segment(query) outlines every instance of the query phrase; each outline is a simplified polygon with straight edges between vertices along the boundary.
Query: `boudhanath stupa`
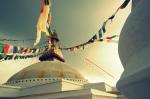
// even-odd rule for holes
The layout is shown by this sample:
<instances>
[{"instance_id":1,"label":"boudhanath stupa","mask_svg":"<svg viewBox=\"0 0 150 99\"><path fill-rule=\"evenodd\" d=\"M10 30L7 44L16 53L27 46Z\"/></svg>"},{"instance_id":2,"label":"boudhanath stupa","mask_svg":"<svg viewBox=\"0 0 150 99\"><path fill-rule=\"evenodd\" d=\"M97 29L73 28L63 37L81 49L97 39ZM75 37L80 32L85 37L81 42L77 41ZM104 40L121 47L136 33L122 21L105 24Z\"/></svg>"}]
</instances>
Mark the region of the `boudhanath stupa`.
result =
<instances>
[{"instance_id":1,"label":"boudhanath stupa","mask_svg":"<svg viewBox=\"0 0 150 99\"><path fill-rule=\"evenodd\" d=\"M109 85L105 83L90 83L76 70L69 65L65 63L55 60L53 61L45 61L37 63L27 67L24 69L20 71L11 77L9 79L5 84L1 85L0 86L0 99L126 99L124 96L120 94L120 93L116 88Z\"/></svg>"},{"instance_id":2,"label":"boudhanath stupa","mask_svg":"<svg viewBox=\"0 0 150 99\"><path fill-rule=\"evenodd\" d=\"M97 83L89 83L88 81L80 72L73 68L75 66L70 66L69 64L65 63L65 61L62 54L58 44L59 40L59 39L56 34L50 37L51 43L48 43L48 52L41 54L43 55L39 57L40 62L31 65L23 69L10 77L4 84L0 85L0 99L126 99L126 97L120 94L120 93L116 88L109 85L103 82Z\"/></svg>"},{"instance_id":3,"label":"boudhanath stupa","mask_svg":"<svg viewBox=\"0 0 150 99\"><path fill-rule=\"evenodd\" d=\"M49 51L45 53L40 57L39 58L40 62L31 65L18 72L8 79L8 81L0 86L0 99L126 99L125 96L121 95L120 93L116 88L109 85L103 82L99 83L89 83L87 79L85 79L83 75L78 71L68 64L64 62L63 56L60 49L59 48L56 44L58 40L57 41L55 37L53 40L53 48L51 45ZM53 50L50 49L52 48Z\"/></svg>"},{"instance_id":4,"label":"boudhanath stupa","mask_svg":"<svg viewBox=\"0 0 150 99\"><path fill-rule=\"evenodd\" d=\"M126 99L116 88L109 85L103 82L99 83L89 83L87 79L86 80L82 74L78 71L63 61L62 62L63 56L60 49L57 48L59 47L55 47L55 49L53 53L45 53L39 58L41 61L25 68L22 70L18 72L8 79L8 81L0 86L0 99ZM60 53L55 53L58 52Z\"/></svg>"},{"instance_id":5,"label":"boudhanath stupa","mask_svg":"<svg viewBox=\"0 0 150 99\"><path fill-rule=\"evenodd\" d=\"M150 85L150 79L149 81L150 76L149 72L150 68L149 61L150 57L149 52L149 40L150 32L149 28L150 22L149 17L150 19L150 13L149 15L150 10L149 6L150 2L149 0L132 0L132 11L127 20L122 30L119 42L119 55L122 63L124 67L124 71L120 79L117 84L117 88L111 86L103 82L99 83L89 83L87 79L78 71L68 64L58 59L58 58L52 55L50 60L47 53L43 54L42 61L31 65L18 72L8 79L8 81L0 86L0 99L150 99L149 89ZM60 50L56 48L58 53L54 52L62 58L63 56ZM45 55L47 56L45 59Z\"/></svg>"}]
</instances>

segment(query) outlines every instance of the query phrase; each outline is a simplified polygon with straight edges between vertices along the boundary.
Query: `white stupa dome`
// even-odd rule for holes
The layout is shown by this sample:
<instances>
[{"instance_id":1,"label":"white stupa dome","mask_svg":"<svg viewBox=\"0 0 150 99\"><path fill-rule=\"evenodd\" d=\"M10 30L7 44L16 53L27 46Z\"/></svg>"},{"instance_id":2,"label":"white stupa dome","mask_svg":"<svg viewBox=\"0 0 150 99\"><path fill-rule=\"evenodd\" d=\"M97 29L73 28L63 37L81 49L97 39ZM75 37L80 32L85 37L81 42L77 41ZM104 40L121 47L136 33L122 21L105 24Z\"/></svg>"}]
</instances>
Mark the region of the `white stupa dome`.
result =
<instances>
[{"instance_id":1,"label":"white stupa dome","mask_svg":"<svg viewBox=\"0 0 150 99\"><path fill-rule=\"evenodd\" d=\"M69 65L65 63L57 61L43 61L45 62L40 62L32 65L28 67L27 67L24 69L15 74L9 79L8 80L6 84L8 85L23 86L34 85L38 83L38 84L42 82L57 81L55 80L65 79L70 81L79 82L87 82L87 80L76 70ZM29 83L30 81L30 85Z\"/></svg>"}]
</instances>

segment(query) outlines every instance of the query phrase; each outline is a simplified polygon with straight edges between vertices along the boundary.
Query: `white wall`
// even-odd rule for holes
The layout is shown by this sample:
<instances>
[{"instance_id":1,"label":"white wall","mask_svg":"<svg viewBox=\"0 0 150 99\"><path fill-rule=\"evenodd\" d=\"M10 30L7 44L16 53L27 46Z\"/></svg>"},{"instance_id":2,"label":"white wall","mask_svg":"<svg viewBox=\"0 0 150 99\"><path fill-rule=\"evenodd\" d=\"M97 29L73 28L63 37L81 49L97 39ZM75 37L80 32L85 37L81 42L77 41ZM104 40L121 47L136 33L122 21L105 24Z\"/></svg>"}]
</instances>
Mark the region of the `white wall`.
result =
<instances>
[{"instance_id":1,"label":"white wall","mask_svg":"<svg viewBox=\"0 0 150 99\"><path fill-rule=\"evenodd\" d=\"M62 91L74 90L78 90L83 88L83 85L79 84L81 85L77 84L76 84L70 81L65 81L65 79L62 83Z\"/></svg>"},{"instance_id":2,"label":"white wall","mask_svg":"<svg viewBox=\"0 0 150 99\"><path fill-rule=\"evenodd\" d=\"M106 92L105 83L90 83L92 84L87 84L83 87L88 88L95 89L99 90L104 91Z\"/></svg>"},{"instance_id":3,"label":"white wall","mask_svg":"<svg viewBox=\"0 0 150 99\"><path fill-rule=\"evenodd\" d=\"M19 88L13 88L4 86L0 86L0 97L16 97L19 93Z\"/></svg>"},{"instance_id":4,"label":"white wall","mask_svg":"<svg viewBox=\"0 0 150 99\"><path fill-rule=\"evenodd\" d=\"M60 92L61 90L61 86L62 88L61 82L57 81L58 82L54 82L40 85L27 88L23 88L21 91L21 94L19 95L24 96L29 95L40 94L49 93L56 92Z\"/></svg>"},{"instance_id":5,"label":"white wall","mask_svg":"<svg viewBox=\"0 0 150 99\"><path fill-rule=\"evenodd\" d=\"M81 90L67 91L62 92L50 93L39 95L33 96L23 97L17 98L20 99L92 99L92 94L90 89L86 90Z\"/></svg>"}]
</instances>

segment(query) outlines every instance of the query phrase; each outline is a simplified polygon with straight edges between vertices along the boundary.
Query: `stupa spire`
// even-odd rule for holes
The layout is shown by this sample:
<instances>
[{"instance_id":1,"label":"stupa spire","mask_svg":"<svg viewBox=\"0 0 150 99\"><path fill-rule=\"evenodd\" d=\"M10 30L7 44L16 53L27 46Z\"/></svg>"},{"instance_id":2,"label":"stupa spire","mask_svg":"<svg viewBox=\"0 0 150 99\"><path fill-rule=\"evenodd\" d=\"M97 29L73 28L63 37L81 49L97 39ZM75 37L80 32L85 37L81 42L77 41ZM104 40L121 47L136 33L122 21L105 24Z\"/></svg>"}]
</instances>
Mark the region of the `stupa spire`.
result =
<instances>
[{"instance_id":1,"label":"stupa spire","mask_svg":"<svg viewBox=\"0 0 150 99\"><path fill-rule=\"evenodd\" d=\"M38 59L41 61L52 61L56 59L57 60L64 62L64 59L61 51L59 46L59 42L58 33L57 34L56 30L53 30L52 32L51 27L51 10L50 12L51 8L51 0L41 0L42 2L42 7L38 22L37 23L37 28L36 39L34 43L34 47L35 46L40 42L41 37L41 33L45 32L44 33L46 34L48 41L47 51Z\"/></svg>"},{"instance_id":2,"label":"stupa spire","mask_svg":"<svg viewBox=\"0 0 150 99\"><path fill-rule=\"evenodd\" d=\"M51 61L58 60L62 62L64 62L65 61L63 57L63 55L60 48L59 43L58 32L57 34L56 30L52 31L54 32L50 31L52 32L51 36L48 36L48 46L47 47L48 51L42 55L39 59L41 61Z\"/></svg>"}]
</instances>

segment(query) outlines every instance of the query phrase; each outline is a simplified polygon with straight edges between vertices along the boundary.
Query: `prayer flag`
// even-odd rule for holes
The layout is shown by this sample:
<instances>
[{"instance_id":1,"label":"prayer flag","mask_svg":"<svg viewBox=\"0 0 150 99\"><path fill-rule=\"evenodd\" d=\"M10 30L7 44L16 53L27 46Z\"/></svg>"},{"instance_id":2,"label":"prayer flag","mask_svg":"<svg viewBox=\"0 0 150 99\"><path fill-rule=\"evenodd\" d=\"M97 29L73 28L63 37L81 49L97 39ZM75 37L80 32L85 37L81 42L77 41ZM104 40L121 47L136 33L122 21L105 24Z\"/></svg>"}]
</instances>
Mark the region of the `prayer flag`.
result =
<instances>
[{"instance_id":1,"label":"prayer flag","mask_svg":"<svg viewBox=\"0 0 150 99\"><path fill-rule=\"evenodd\" d=\"M31 48L27 48L27 53L31 53Z\"/></svg>"},{"instance_id":2,"label":"prayer flag","mask_svg":"<svg viewBox=\"0 0 150 99\"><path fill-rule=\"evenodd\" d=\"M17 46L18 52L16 53L21 53L21 47Z\"/></svg>"},{"instance_id":3,"label":"prayer flag","mask_svg":"<svg viewBox=\"0 0 150 99\"><path fill-rule=\"evenodd\" d=\"M75 47L78 49L80 49L81 45L79 45Z\"/></svg>"},{"instance_id":4,"label":"prayer flag","mask_svg":"<svg viewBox=\"0 0 150 99\"><path fill-rule=\"evenodd\" d=\"M32 53L35 53L36 51L36 49L34 47L32 50Z\"/></svg>"},{"instance_id":5,"label":"prayer flag","mask_svg":"<svg viewBox=\"0 0 150 99\"><path fill-rule=\"evenodd\" d=\"M24 50L24 48L20 48L20 52L21 54L24 53L25 48Z\"/></svg>"},{"instance_id":6,"label":"prayer flag","mask_svg":"<svg viewBox=\"0 0 150 99\"><path fill-rule=\"evenodd\" d=\"M4 44L4 54L8 54L8 53L10 46L9 44Z\"/></svg>"},{"instance_id":7,"label":"prayer flag","mask_svg":"<svg viewBox=\"0 0 150 99\"><path fill-rule=\"evenodd\" d=\"M14 46L10 45L8 52L9 55L11 53L12 55L13 51L13 47Z\"/></svg>"},{"instance_id":8,"label":"prayer flag","mask_svg":"<svg viewBox=\"0 0 150 99\"><path fill-rule=\"evenodd\" d=\"M4 51L4 45L0 43L0 53L3 53Z\"/></svg>"},{"instance_id":9,"label":"prayer flag","mask_svg":"<svg viewBox=\"0 0 150 99\"><path fill-rule=\"evenodd\" d=\"M70 48L70 51L74 51L74 48Z\"/></svg>"},{"instance_id":10,"label":"prayer flag","mask_svg":"<svg viewBox=\"0 0 150 99\"><path fill-rule=\"evenodd\" d=\"M35 43L34 41L34 46L35 46L39 43L41 38L41 33L43 32L47 34L45 35L48 35L47 30L48 32L47 28L46 24L47 25L48 18L52 17L49 15L52 15L48 13L50 13L49 10L50 12L50 7L51 5L49 0L43 0L45 1L42 0L42 11L39 17L37 24L36 38ZM50 26L50 21L49 24ZM43 3L44 1L44 5Z\"/></svg>"},{"instance_id":11,"label":"prayer flag","mask_svg":"<svg viewBox=\"0 0 150 99\"><path fill-rule=\"evenodd\" d=\"M92 41L93 39L94 41L97 39L97 35L96 34L92 37Z\"/></svg>"},{"instance_id":12,"label":"prayer flag","mask_svg":"<svg viewBox=\"0 0 150 99\"><path fill-rule=\"evenodd\" d=\"M95 34L88 42L88 43L92 43L97 39L97 35Z\"/></svg>"},{"instance_id":13,"label":"prayer flag","mask_svg":"<svg viewBox=\"0 0 150 99\"><path fill-rule=\"evenodd\" d=\"M115 16L115 14L110 17L109 16L109 20L113 20Z\"/></svg>"},{"instance_id":14,"label":"prayer flag","mask_svg":"<svg viewBox=\"0 0 150 99\"><path fill-rule=\"evenodd\" d=\"M120 9L123 9L129 4L130 0L125 0L124 2L120 7Z\"/></svg>"},{"instance_id":15,"label":"prayer flag","mask_svg":"<svg viewBox=\"0 0 150 99\"><path fill-rule=\"evenodd\" d=\"M104 22L102 27L103 33L106 33L106 23L108 22Z\"/></svg>"},{"instance_id":16,"label":"prayer flag","mask_svg":"<svg viewBox=\"0 0 150 99\"><path fill-rule=\"evenodd\" d=\"M22 53L26 54L28 50L28 48L24 48L24 52Z\"/></svg>"},{"instance_id":17,"label":"prayer flag","mask_svg":"<svg viewBox=\"0 0 150 99\"><path fill-rule=\"evenodd\" d=\"M103 36L102 34L102 30L100 28L99 33L99 38L100 40Z\"/></svg>"},{"instance_id":18,"label":"prayer flag","mask_svg":"<svg viewBox=\"0 0 150 99\"><path fill-rule=\"evenodd\" d=\"M17 53L18 51L18 50L17 46L14 46L13 49L13 53Z\"/></svg>"},{"instance_id":19,"label":"prayer flag","mask_svg":"<svg viewBox=\"0 0 150 99\"><path fill-rule=\"evenodd\" d=\"M110 37L106 37L106 39L112 39L118 36L116 35L114 35Z\"/></svg>"},{"instance_id":20,"label":"prayer flag","mask_svg":"<svg viewBox=\"0 0 150 99\"><path fill-rule=\"evenodd\" d=\"M50 26L49 25L48 31L49 35L53 35L53 31L52 31Z\"/></svg>"},{"instance_id":21,"label":"prayer flag","mask_svg":"<svg viewBox=\"0 0 150 99\"><path fill-rule=\"evenodd\" d=\"M39 53L39 49L36 49L36 53Z\"/></svg>"}]
</instances>

